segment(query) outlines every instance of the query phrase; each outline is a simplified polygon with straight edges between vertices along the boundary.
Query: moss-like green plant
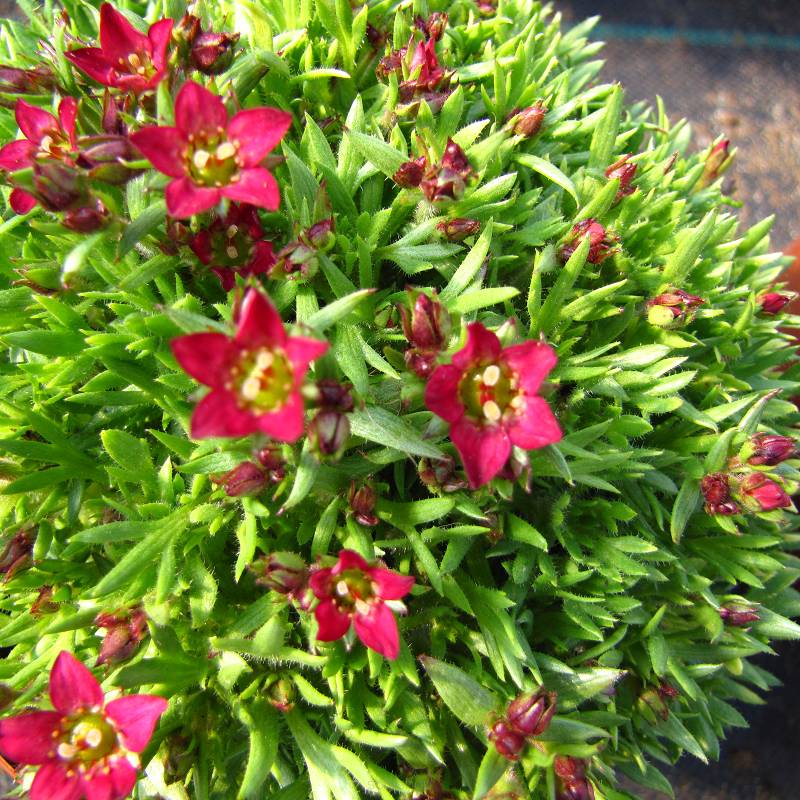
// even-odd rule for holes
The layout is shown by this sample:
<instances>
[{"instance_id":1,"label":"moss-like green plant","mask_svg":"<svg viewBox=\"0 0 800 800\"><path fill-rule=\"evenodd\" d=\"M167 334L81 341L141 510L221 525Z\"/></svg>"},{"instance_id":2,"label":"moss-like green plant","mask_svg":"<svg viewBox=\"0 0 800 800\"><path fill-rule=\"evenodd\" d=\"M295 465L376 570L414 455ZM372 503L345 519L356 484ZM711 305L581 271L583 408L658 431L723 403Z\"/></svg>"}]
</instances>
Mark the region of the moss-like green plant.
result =
<instances>
[{"instance_id":1,"label":"moss-like green plant","mask_svg":"<svg viewBox=\"0 0 800 800\"><path fill-rule=\"evenodd\" d=\"M427 798L635 799L634 784L671 792L659 768L685 753L715 759L727 727L745 724L738 704L756 702L775 680L749 658L798 633L797 540L788 506L798 478L790 434L800 387L781 310L790 297L774 286L786 262L769 250L770 219L742 232L721 183L734 153L723 139L708 151L693 150L689 126L641 104L626 106L621 86L603 81L590 21L565 31L551 8L529 0L349 4L346 0L216 0L187 4L179 0L120 0L114 8L80 0L18 2L28 19L2 22L1 141L26 140L0 152L8 201L0 228L0 456L3 584L0 677L7 714L45 708L49 668L64 649L92 669L106 691L163 695L170 702L141 758L137 798ZM127 786L90 794L112 753L136 749L102 712L82 710L53 723L58 748L39 772L31 797L124 797ZM21 752L14 723L0 721L0 751L15 762L23 796L41 760Z\"/></svg>"}]
</instances>

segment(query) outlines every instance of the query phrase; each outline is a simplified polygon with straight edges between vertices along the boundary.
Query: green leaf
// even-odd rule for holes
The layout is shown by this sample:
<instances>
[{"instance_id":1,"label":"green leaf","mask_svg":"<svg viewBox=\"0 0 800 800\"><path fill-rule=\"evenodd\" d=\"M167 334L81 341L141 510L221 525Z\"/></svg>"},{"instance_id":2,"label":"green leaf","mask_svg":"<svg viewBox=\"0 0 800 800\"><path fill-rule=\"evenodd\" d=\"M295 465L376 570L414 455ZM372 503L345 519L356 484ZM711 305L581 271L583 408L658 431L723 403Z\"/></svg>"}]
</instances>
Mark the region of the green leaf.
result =
<instances>
[{"instance_id":1,"label":"green leaf","mask_svg":"<svg viewBox=\"0 0 800 800\"><path fill-rule=\"evenodd\" d=\"M241 800L263 797L263 788L277 757L280 737L280 732L276 713L265 700L255 700L250 707L240 707L239 716L248 731L249 739L248 755L244 773L237 797Z\"/></svg>"},{"instance_id":2,"label":"green leaf","mask_svg":"<svg viewBox=\"0 0 800 800\"><path fill-rule=\"evenodd\" d=\"M519 290L513 287L492 287L469 292L460 295L453 302L448 305L448 309L451 313L462 314L468 314L479 309L503 303L520 294Z\"/></svg>"},{"instance_id":3,"label":"green leaf","mask_svg":"<svg viewBox=\"0 0 800 800\"><path fill-rule=\"evenodd\" d=\"M487 725L492 714L500 706L499 702L490 692L464 671L457 667L429 656L420 656L419 659L443 701L457 719L466 725L479 728Z\"/></svg>"},{"instance_id":4,"label":"green leaf","mask_svg":"<svg viewBox=\"0 0 800 800\"><path fill-rule=\"evenodd\" d=\"M305 324L312 328L319 333L323 333L326 329L339 322L344 320L368 297L375 292L373 288L359 290L328 304L312 314L305 320Z\"/></svg>"},{"instance_id":5,"label":"green leaf","mask_svg":"<svg viewBox=\"0 0 800 800\"><path fill-rule=\"evenodd\" d=\"M492 237L492 225L491 220L486 226L478 239L464 259L462 263L441 293L440 297L442 302L447 305L450 301L455 300L472 281L482 266L488 252Z\"/></svg>"},{"instance_id":6,"label":"green leaf","mask_svg":"<svg viewBox=\"0 0 800 800\"><path fill-rule=\"evenodd\" d=\"M712 233L716 224L716 213L712 211L707 214L697 228L683 232L678 247L669 258L664 268L662 288L667 288L673 285L681 286L691 271Z\"/></svg>"},{"instance_id":7,"label":"green leaf","mask_svg":"<svg viewBox=\"0 0 800 800\"><path fill-rule=\"evenodd\" d=\"M689 520L697 507L700 496L699 485L696 479L687 477L684 481L674 503L670 521L670 528L672 539L676 544L680 542L684 531Z\"/></svg>"},{"instance_id":8,"label":"green leaf","mask_svg":"<svg viewBox=\"0 0 800 800\"><path fill-rule=\"evenodd\" d=\"M401 418L396 416L380 406L367 405L362 409L357 409L350 414L351 431L355 435L402 452L423 457L438 459L443 458L443 453L437 446L424 440L414 428Z\"/></svg>"},{"instance_id":9,"label":"green leaf","mask_svg":"<svg viewBox=\"0 0 800 800\"><path fill-rule=\"evenodd\" d=\"M513 514L509 514L507 518L507 524L508 532L511 538L537 548L546 552L548 548L547 540L527 521Z\"/></svg>"},{"instance_id":10,"label":"green leaf","mask_svg":"<svg viewBox=\"0 0 800 800\"><path fill-rule=\"evenodd\" d=\"M118 247L118 257L122 258L149 234L153 231L166 219L166 205L164 200L159 200L149 206L126 226Z\"/></svg>"},{"instance_id":11,"label":"green leaf","mask_svg":"<svg viewBox=\"0 0 800 800\"><path fill-rule=\"evenodd\" d=\"M553 164L546 160L531 154L518 154L515 160L520 164L531 169L537 173L548 179L566 191L574 200L577 208L579 205L579 201L577 191L571 179Z\"/></svg>"},{"instance_id":12,"label":"green leaf","mask_svg":"<svg viewBox=\"0 0 800 800\"><path fill-rule=\"evenodd\" d=\"M473 794L473 800L483 800L506 772L510 766L508 760L501 755L492 744L487 749L481 762L478 771Z\"/></svg>"},{"instance_id":13,"label":"green leaf","mask_svg":"<svg viewBox=\"0 0 800 800\"><path fill-rule=\"evenodd\" d=\"M320 469L320 462L312 455L310 440L306 439L304 444L292 489L289 496L283 505L279 513L283 513L301 503L309 494L313 487Z\"/></svg>"},{"instance_id":14,"label":"green leaf","mask_svg":"<svg viewBox=\"0 0 800 800\"><path fill-rule=\"evenodd\" d=\"M381 139L354 131L348 130L346 134L351 143L360 154L388 177L392 177L407 159L405 155Z\"/></svg>"}]
</instances>

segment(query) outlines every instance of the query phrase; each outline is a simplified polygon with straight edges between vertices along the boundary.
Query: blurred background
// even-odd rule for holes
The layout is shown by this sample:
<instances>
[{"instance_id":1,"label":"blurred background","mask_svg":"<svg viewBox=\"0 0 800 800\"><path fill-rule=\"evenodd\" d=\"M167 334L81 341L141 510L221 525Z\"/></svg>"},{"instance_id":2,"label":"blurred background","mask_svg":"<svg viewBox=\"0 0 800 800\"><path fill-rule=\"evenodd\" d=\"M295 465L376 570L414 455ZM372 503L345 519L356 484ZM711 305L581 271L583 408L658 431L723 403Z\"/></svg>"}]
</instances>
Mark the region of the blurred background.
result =
<instances>
[{"instance_id":1,"label":"blurred background","mask_svg":"<svg viewBox=\"0 0 800 800\"><path fill-rule=\"evenodd\" d=\"M598 14L603 17L592 37L607 42L600 56L607 61L602 78L622 82L628 101L663 99L672 122L686 116L694 126L696 147L704 148L722 133L740 150L726 178L726 193L745 203L739 214L746 225L776 213L772 239L774 249L787 249L795 242L794 255L800 254L800 0L552 0L568 25ZM758 663L781 679L784 685L766 696L766 705L740 708L752 727L733 731L722 747L721 762L707 766L688 755L667 772L675 787L677 800L787 800L800 797L800 787L793 770L800 760L800 692L795 688L800 678L800 644L779 644L777 656L760 658ZM794 268L794 288L800 290L800 260ZM664 800L665 796L651 792L647 800Z\"/></svg>"}]
</instances>

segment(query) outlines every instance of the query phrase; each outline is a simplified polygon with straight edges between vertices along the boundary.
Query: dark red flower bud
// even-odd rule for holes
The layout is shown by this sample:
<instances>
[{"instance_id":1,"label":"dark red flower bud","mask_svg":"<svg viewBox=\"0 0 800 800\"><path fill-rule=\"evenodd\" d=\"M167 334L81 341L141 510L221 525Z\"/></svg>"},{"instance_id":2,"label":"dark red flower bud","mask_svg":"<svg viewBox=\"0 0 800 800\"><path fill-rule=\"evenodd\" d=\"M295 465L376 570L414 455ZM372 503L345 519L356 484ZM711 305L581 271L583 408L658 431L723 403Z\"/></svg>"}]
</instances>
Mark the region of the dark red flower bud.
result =
<instances>
[{"instance_id":1,"label":"dark red flower bud","mask_svg":"<svg viewBox=\"0 0 800 800\"><path fill-rule=\"evenodd\" d=\"M256 458L266 471L271 482L276 483L280 482L285 477L285 463L279 446L273 445L269 445L257 451Z\"/></svg>"},{"instance_id":2,"label":"dark red flower bud","mask_svg":"<svg viewBox=\"0 0 800 800\"><path fill-rule=\"evenodd\" d=\"M585 778L572 782L559 783L556 788L556 800L595 800L595 794L592 786Z\"/></svg>"},{"instance_id":3,"label":"dark red flower bud","mask_svg":"<svg viewBox=\"0 0 800 800\"><path fill-rule=\"evenodd\" d=\"M420 16L416 17L414 23L416 28L424 33L426 37L435 41L439 41L442 37L446 28L448 20L448 14L441 12L434 12L426 19Z\"/></svg>"},{"instance_id":4,"label":"dark red flower bud","mask_svg":"<svg viewBox=\"0 0 800 800\"><path fill-rule=\"evenodd\" d=\"M199 71L206 75L217 75L228 69L233 61L235 50L235 46L241 35L237 33L231 33L207 31L196 36L191 47L190 58L192 65Z\"/></svg>"},{"instance_id":5,"label":"dark red flower bud","mask_svg":"<svg viewBox=\"0 0 800 800\"><path fill-rule=\"evenodd\" d=\"M798 453L795 446L795 441L789 437L764 433L758 433L751 437L750 445L753 449L752 455L747 459L747 463L753 466L774 466L788 459L797 457Z\"/></svg>"},{"instance_id":6,"label":"dark red flower bud","mask_svg":"<svg viewBox=\"0 0 800 800\"><path fill-rule=\"evenodd\" d=\"M414 300L414 290L408 290L409 302L414 304L410 316L406 305L399 306L404 334L411 346L419 349L439 351L446 348L450 330L450 318L448 313L436 297L435 292L433 299L421 291Z\"/></svg>"},{"instance_id":7,"label":"dark red flower bud","mask_svg":"<svg viewBox=\"0 0 800 800\"><path fill-rule=\"evenodd\" d=\"M0 554L0 574L4 575L3 582L5 583L12 579L18 571L32 562L32 556L34 539L29 531L20 531L7 541L3 550Z\"/></svg>"},{"instance_id":8,"label":"dark red flower bud","mask_svg":"<svg viewBox=\"0 0 800 800\"><path fill-rule=\"evenodd\" d=\"M554 770L557 777L567 781L572 781L580 779L585 776L585 762L579 759L567 756L557 756L554 761Z\"/></svg>"},{"instance_id":9,"label":"dark red flower bud","mask_svg":"<svg viewBox=\"0 0 800 800\"><path fill-rule=\"evenodd\" d=\"M418 473L421 481L433 491L452 492L467 488L468 483L457 475L455 460L448 456L441 459L421 459L418 466Z\"/></svg>"},{"instance_id":10,"label":"dark red flower bud","mask_svg":"<svg viewBox=\"0 0 800 800\"><path fill-rule=\"evenodd\" d=\"M350 423L347 415L335 410L323 409L316 414L309 424L308 433L312 448L319 456L330 459L335 459L341 456L345 449L350 436Z\"/></svg>"},{"instance_id":11,"label":"dark red flower bud","mask_svg":"<svg viewBox=\"0 0 800 800\"><path fill-rule=\"evenodd\" d=\"M121 112L126 110L131 100L130 95L120 96L115 96L111 94L110 90L106 87L103 98L103 110L101 126L103 130L106 134L118 136L127 136L128 132L128 128L121 116Z\"/></svg>"},{"instance_id":12,"label":"dark red flower bud","mask_svg":"<svg viewBox=\"0 0 800 800\"><path fill-rule=\"evenodd\" d=\"M52 586L45 585L41 588L37 597L31 606L30 613L34 618L45 614L55 613L60 607L60 603L52 601L54 591Z\"/></svg>"},{"instance_id":13,"label":"dark red flower bud","mask_svg":"<svg viewBox=\"0 0 800 800\"><path fill-rule=\"evenodd\" d=\"M109 215L107 210L103 204L99 199L96 199L88 205L75 209L64 212L62 219L62 224L70 230L81 233L90 233L98 230L104 227L109 220Z\"/></svg>"},{"instance_id":14,"label":"dark red flower bud","mask_svg":"<svg viewBox=\"0 0 800 800\"><path fill-rule=\"evenodd\" d=\"M509 704L506 713L506 719L511 728L517 733L525 737L538 736L546 730L556 712L556 693L540 690L535 693L520 695Z\"/></svg>"},{"instance_id":15,"label":"dark red flower bud","mask_svg":"<svg viewBox=\"0 0 800 800\"><path fill-rule=\"evenodd\" d=\"M334 221L332 217L318 222L313 225L305 231L304 236L308 244L320 251L324 251L330 248L333 244L335 240L333 233Z\"/></svg>"},{"instance_id":16,"label":"dark red flower bud","mask_svg":"<svg viewBox=\"0 0 800 800\"><path fill-rule=\"evenodd\" d=\"M666 682L662 682L657 688L658 693L662 698L669 699L675 699L680 696L680 692L670 684Z\"/></svg>"},{"instance_id":17,"label":"dark red flower bud","mask_svg":"<svg viewBox=\"0 0 800 800\"><path fill-rule=\"evenodd\" d=\"M474 172L462 148L450 138L449 138L443 155L440 164L442 168L452 170L465 179Z\"/></svg>"},{"instance_id":18,"label":"dark red flower bud","mask_svg":"<svg viewBox=\"0 0 800 800\"><path fill-rule=\"evenodd\" d=\"M256 577L256 583L264 587L293 598L304 592L308 584L309 572L306 564L298 555L288 552L274 552L255 561L249 568Z\"/></svg>"},{"instance_id":19,"label":"dark red flower bud","mask_svg":"<svg viewBox=\"0 0 800 800\"><path fill-rule=\"evenodd\" d=\"M556 800L594 800L594 789L585 777L585 761L566 756L556 756L554 763L554 770L557 778L556 793Z\"/></svg>"},{"instance_id":20,"label":"dark red flower bud","mask_svg":"<svg viewBox=\"0 0 800 800\"><path fill-rule=\"evenodd\" d=\"M78 141L79 151L76 161L77 165L89 171L89 177L111 184L123 184L142 171L133 170L126 166L123 162L135 160L136 155L128 138L124 136L113 135L83 137Z\"/></svg>"},{"instance_id":21,"label":"dark red flower bud","mask_svg":"<svg viewBox=\"0 0 800 800\"><path fill-rule=\"evenodd\" d=\"M795 297L794 293L785 293L771 292L762 296L759 301L762 313L770 315L775 315L781 312Z\"/></svg>"},{"instance_id":22,"label":"dark red flower bud","mask_svg":"<svg viewBox=\"0 0 800 800\"><path fill-rule=\"evenodd\" d=\"M319 408L347 413L353 410L354 404L351 392L352 386L349 384L343 384L333 379L323 379L318 381L316 385L319 395L317 402Z\"/></svg>"},{"instance_id":23,"label":"dark red flower bud","mask_svg":"<svg viewBox=\"0 0 800 800\"><path fill-rule=\"evenodd\" d=\"M147 617L142 608L136 608L128 612L100 613L94 618L95 625L106 630L96 664L98 666L107 663L118 663L131 657L138 647L147 629Z\"/></svg>"},{"instance_id":24,"label":"dark red flower bud","mask_svg":"<svg viewBox=\"0 0 800 800\"><path fill-rule=\"evenodd\" d=\"M505 758L511 761L517 761L525 745L525 737L514 730L506 720L499 720L492 727L489 733L488 738L494 745L498 753Z\"/></svg>"},{"instance_id":25,"label":"dark red flower bud","mask_svg":"<svg viewBox=\"0 0 800 800\"><path fill-rule=\"evenodd\" d=\"M379 523L379 519L374 513L375 506L377 498L375 491L370 484L364 484L357 491L353 482L349 490L348 499L350 506L354 513L354 519L363 526L372 527Z\"/></svg>"},{"instance_id":26,"label":"dark red flower bud","mask_svg":"<svg viewBox=\"0 0 800 800\"><path fill-rule=\"evenodd\" d=\"M703 477L701 484L701 491L705 500L705 511L710 514L731 515L740 513L739 506L731 499L729 479L725 473L713 473Z\"/></svg>"},{"instance_id":27,"label":"dark red flower bud","mask_svg":"<svg viewBox=\"0 0 800 800\"><path fill-rule=\"evenodd\" d=\"M760 620L760 615L754 608L742 605L735 605L733 606L724 606L719 609L719 614L724 623L732 627L745 627Z\"/></svg>"},{"instance_id":28,"label":"dark red flower bud","mask_svg":"<svg viewBox=\"0 0 800 800\"><path fill-rule=\"evenodd\" d=\"M480 14L485 17L493 16L497 10L497 0L476 0L477 6Z\"/></svg>"},{"instance_id":29,"label":"dark red flower bud","mask_svg":"<svg viewBox=\"0 0 800 800\"><path fill-rule=\"evenodd\" d=\"M478 220L463 218L455 218L438 223L437 228L450 242L460 242L469 236L476 234L481 230L481 224Z\"/></svg>"},{"instance_id":30,"label":"dark red flower bud","mask_svg":"<svg viewBox=\"0 0 800 800\"><path fill-rule=\"evenodd\" d=\"M50 94L57 86L57 80L50 66L45 64L41 64L31 69L23 69L7 66L0 66L0 92L18 94L45 93Z\"/></svg>"},{"instance_id":31,"label":"dark red flower bud","mask_svg":"<svg viewBox=\"0 0 800 800\"><path fill-rule=\"evenodd\" d=\"M530 138L536 136L541 129L547 110L545 106L538 100L534 105L521 110L512 117L514 134L524 136Z\"/></svg>"},{"instance_id":32,"label":"dark red flower bud","mask_svg":"<svg viewBox=\"0 0 800 800\"><path fill-rule=\"evenodd\" d=\"M383 47L386 40L386 34L381 31L370 23L367 23L366 30L366 37L373 49L378 50Z\"/></svg>"},{"instance_id":33,"label":"dark red flower bud","mask_svg":"<svg viewBox=\"0 0 800 800\"><path fill-rule=\"evenodd\" d=\"M287 713L294 708L295 689L292 680L285 678L280 678L269 686L267 690L267 699L272 706L283 713Z\"/></svg>"},{"instance_id":34,"label":"dark red flower bud","mask_svg":"<svg viewBox=\"0 0 800 800\"><path fill-rule=\"evenodd\" d=\"M56 161L51 160L44 163L36 163L33 168L33 183L34 187L32 193L46 210L56 212L78 207L87 203L89 197L87 185L84 178L76 168Z\"/></svg>"},{"instance_id":35,"label":"dark red flower bud","mask_svg":"<svg viewBox=\"0 0 800 800\"><path fill-rule=\"evenodd\" d=\"M195 15L187 13L172 27L172 39L181 55L184 58L188 57L191 47L202 31L201 20Z\"/></svg>"},{"instance_id":36,"label":"dark red flower bud","mask_svg":"<svg viewBox=\"0 0 800 800\"><path fill-rule=\"evenodd\" d=\"M402 188L410 188L419 186L423 178L427 165L427 160L425 156L420 156L419 158L407 161L403 163L393 176L394 182Z\"/></svg>"},{"instance_id":37,"label":"dark red flower bud","mask_svg":"<svg viewBox=\"0 0 800 800\"><path fill-rule=\"evenodd\" d=\"M616 197L616 201L622 200L622 198L635 192L636 188L631 183L637 171L637 164L630 162L631 154L626 154L607 168L604 173L609 180L615 179L619 179L619 187Z\"/></svg>"},{"instance_id":38,"label":"dark red flower bud","mask_svg":"<svg viewBox=\"0 0 800 800\"><path fill-rule=\"evenodd\" d=\"M395 50L382 58L376 68L376 76L380 79L385 80L392 74L401 72L402 68L404 51Z\"/></svg>"},{"instance_id":39,"label":"dark red flower bud","mask_svg":"<svg viewBox=\"0 0 800 800\"><path fill-rule=\"evenodd\" d=\"M235 497L251 495L255 495L261 492L267 484L267 475L260 466L250 461L245 461L214 481L223 485L226 493L229 497Z\"/></svg>"},{"instance_id":40,"label":"dark red flower bud","mask_svg":"<svg viewBox=\"0 0 800 800\"><path fill-rule=\"evenodd\" d=\"M617 237L606 230L597 220L590 218L574 225L571 231L570 237L562 246L560 252L561 261L566 262L582 242L587 235L591 243L587 259L590 263L599 264L619 250L615 246L618 241Z\"/></svg>"},{"instance_id":41,"label":"dark red flower bud","mask_svg":"<svg viewBox=\"0 0 800 800\"><path fill-rule=\"evenodd\" d=\"M759 472L748 474L738 487L738 491L744 503L751 507L755 511L761 511L765 512L783 508L788 508L792 506L791 499L780 484Z\"/></svg>"}]
</instances>

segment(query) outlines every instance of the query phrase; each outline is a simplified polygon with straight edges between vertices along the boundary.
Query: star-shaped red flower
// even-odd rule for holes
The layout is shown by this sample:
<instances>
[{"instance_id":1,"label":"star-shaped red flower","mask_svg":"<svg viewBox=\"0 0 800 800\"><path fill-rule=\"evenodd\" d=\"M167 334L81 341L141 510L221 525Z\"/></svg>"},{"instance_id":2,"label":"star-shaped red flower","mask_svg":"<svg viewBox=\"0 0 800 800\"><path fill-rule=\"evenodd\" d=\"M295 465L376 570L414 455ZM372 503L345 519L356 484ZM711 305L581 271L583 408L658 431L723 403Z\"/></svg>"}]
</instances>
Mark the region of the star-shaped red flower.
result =
<instances>
[{"instance_id":1,"label":"star-shaped red flower","mask_svg":"<svg viewBox=\"0 0 800 800\"><path fill-rule=\"evenodd\" d=\"M526 450L537 449L561 440L562 432L546 401L537 395L540 384L556 363L556 355L551 347L541 341L529 341L503 349L497 336L478 322L468 325L466 346L454 355L451 364L439 366L432 374L425 391L425 403L430 410L451 424L450 437L460 454L471 486L477 488L494 478L507 462L514 445Z\"/></svg>"},{"instance_id":2,"label":"star-shaped red flower","mask_svg":"<svg viewBox=\"0 0 800 800\"><path fill-rule=\"evenodd\" d=\"M399 651L399 635L395 616L386 601L398 601L409 593L415 582L413 577L405 576L382 567L370 565L356 552L349 550L341 550L335 566L316 570L311 576L309 584L314 594L320 601L314 610L318 626L317 640L322 641L334 641L344 637L352 623L359 638L365 645L391 660L397 659Z\"/></svg>"},{"instance_id":3,"label":"star-shaped red flower","mask_svg":"<svg viewBox=\"0 0 800 800\"><path fill-rule=\"evenodd\" d=\"M259 163L281 140L291 125L292 115L275 108L261 107L240 111L229 119L222 99L196 83L189 81L181 87L175 102L175 127L148 126L130 135L130 139L157 170L174 178L166 188L167 211L172 217L183 218L209 210L224 198L273 210L277 209L280 200L278 185L269 171Z\"/></svg>"},{"instance_id":4,"label":"star-shaped red flower","mask_svg":"<svg viewBox=\"0 0 800 800\"><path fill-rule=\"evenodd\" d=\"M167 708L167 699L151 695L132 695L121 697L106 703L102 689L90 671L70 653L62 651L57 658L50 673L50 696L54 711L35 711L0 720L0 752L11 761L40 766L29 791L30 800L116 800L128 796L135 786L139 762L137 754L145 750L160 716Z\"/></svg>"},{"instance_id":5,"label":"star-shaped red flower","mask_svg":"<svg viewBox=\"0 0 800 800\"><path fill-rule=\"evenodd\" d=\"M121 13L108 3L103 3L100 12L100 47L81 48L66 52L65 56L78 68L103 85L132 91L137 94L153 89L167 74L167 52L173 25L173 19L162 19L153 24L145 35L135 29Z\"/></svg>"},{"instance_id":6,"label":"star-shaped red flower","mask_svg":"<svg viewBox=\"0 0 800 800\"><path fill-rule=\"evenodd\" d=\"M195 333L172 340L172 350L181 367L195 379L212 388L195 409L191 423L191 436L196 439L215 436L239 438L259 431L279 441L294 442L302 435L304 428L304 405L300 390L310 363L328 351L329 343L309 338L287 336L278 312L268 298L257 289L249 289L243 302L237 331L233 339L221 333Z\"/></svg>"},{"instance_id":7,"label":"star-shaped red flower","mask_svg":"<svg viewBox=\"0 0 800 800\"><path fill-rule=\"evenodd\" d=\"M277 263L271 242L263 241L264 231L254 206L245 204L231 204L225 217L216 217L211 224L192 235L189 245L199 260L216 274L226 292L234 287L236 274L246 277L267 273Z\"/></svg>"},{"instance_id":8,"label":"star-shaped red flower","mask_svg":"<svg viewBox=\"0 0 800 800\"><path fill-rule=\"evenodd\" d=\"M78 103L75 98L65 97L60 101L57 118L52 114L21 99L16 102L15 117L18 125L25 138L13 141L0 148L0 169L10 172L32 167L37 159L54 159L65 162L76 146L76 122ZM19 188L14 188L8 201L17 214L28 213L37 203L36 197Z\"/></svg>"}]
</instances>

